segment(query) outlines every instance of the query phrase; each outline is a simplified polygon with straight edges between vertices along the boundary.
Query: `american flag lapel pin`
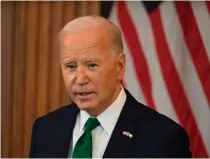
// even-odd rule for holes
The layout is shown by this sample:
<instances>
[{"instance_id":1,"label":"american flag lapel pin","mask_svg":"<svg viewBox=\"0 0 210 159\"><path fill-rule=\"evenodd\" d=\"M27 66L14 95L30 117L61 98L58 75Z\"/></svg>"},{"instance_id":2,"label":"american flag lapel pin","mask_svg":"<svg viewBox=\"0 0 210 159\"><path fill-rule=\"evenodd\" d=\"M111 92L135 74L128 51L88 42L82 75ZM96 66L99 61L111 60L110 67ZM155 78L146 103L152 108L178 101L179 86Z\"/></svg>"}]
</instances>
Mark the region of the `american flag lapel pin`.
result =
<instances>
[{"instance_id":1,"label":"american flag lapel pin","mask_svg":"<svg viewBox=\"0 0 210 159\"><path fill-rule=\"evenodd\" d=\"M128 136L126 137L133 138L134 137L130 132L124 131L123 130L123 135Z\"/></svg>"}]
</instances>

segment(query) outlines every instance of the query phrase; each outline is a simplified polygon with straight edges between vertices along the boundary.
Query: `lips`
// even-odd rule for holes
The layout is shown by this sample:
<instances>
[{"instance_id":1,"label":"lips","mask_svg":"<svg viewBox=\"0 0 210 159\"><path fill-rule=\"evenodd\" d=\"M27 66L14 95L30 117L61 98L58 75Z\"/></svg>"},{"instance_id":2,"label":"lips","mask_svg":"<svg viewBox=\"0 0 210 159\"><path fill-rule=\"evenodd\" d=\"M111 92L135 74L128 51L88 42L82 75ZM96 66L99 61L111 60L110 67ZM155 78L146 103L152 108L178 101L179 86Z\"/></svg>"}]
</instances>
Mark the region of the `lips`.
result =
<instances>
[{"instance_id":1,"label":"lips","mask_svg":"<svg viewBox=\"0 0 210 159\"><path fill-rule=\"evenodd\" d=\"M86 92L82 93L76 93L77 95L86 96L92 93L93 92Z\"/></svg>"},{"instance_id":2,"label":"lips","mask_svg":"<svg viewBox=\"0 0 210 159\"><path fill-rule=\"evenodd\" d=\"M93 96L94 92L78 92L80 93L75 93L76 97L83 98L89 98L92 94Z\"/></svg>"}]
</instances>

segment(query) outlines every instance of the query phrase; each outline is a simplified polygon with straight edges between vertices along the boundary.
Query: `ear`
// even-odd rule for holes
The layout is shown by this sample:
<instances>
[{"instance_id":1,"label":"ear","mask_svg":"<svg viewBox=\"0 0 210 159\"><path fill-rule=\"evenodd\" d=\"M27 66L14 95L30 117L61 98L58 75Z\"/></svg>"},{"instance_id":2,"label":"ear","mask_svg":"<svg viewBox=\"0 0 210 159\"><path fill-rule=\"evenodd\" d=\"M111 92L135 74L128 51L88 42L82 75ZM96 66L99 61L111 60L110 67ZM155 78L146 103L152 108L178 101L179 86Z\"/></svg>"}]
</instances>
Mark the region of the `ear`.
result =
<instances>
[{"instance_id":1,"label":"ear","mask_svg":"<svg viewBox=\"0 0 210 159\"><path fill-rule=\"evenodd\" d=\"M120 53L118 56L117 65L118 77L116 78L120 81L121 81L124 75L125 71L125 54L124 53Z\"/></svg>"}]
</instances>

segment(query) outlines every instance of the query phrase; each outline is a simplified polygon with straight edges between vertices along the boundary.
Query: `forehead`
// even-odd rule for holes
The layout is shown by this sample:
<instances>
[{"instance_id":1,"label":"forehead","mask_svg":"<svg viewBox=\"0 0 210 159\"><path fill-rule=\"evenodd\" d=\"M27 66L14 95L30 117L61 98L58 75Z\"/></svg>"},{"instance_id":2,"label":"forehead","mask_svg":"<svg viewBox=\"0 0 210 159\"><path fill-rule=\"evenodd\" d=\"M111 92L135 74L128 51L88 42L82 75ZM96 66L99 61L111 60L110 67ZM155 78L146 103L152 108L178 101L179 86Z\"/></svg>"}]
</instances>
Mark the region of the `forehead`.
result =
<instances>
[{"instance_id":1,"label":"forehead","mask_svg":"<svg viewBox=\"0 0 210 159\"><path fill-rule=\"evenodd\" d=\"M103 44L108 43L107 32L104 28L98 27L96 28L91 28L85 29L79 32L69 32L62 34L61 33L60 42L60 46L63 48L67 48L70 50L81 50L86 49L93 46L100 44L100 46L103 42Z\"/></svg>"},{"instance_id":2,"label":"forehead","mask_svg":"<svg viewBox=\"0 0 210 159\"><path fill-rule=\"evenodd\" d=\"M83 61L91 60L95 60L104 59L102 58L106 57L107 54L102 53L98 50L100 49L88 48L90 49L86 49L81 51L64 51L61 53L60 60L63 61L68 60L66 61L72 60L70 61L75 60L85 60Z\"/></svg>"},{"instance_id":3,"label":"forehead","mask_svg":"<svg viewBox=\"0 0 210 159\"><path fill-rule=\"evenodd\" d=\"M102 43L96 43L94 44L93 44L87 47L78 49L74 49L66 47L61 47L60 54L60 58L63 59L67 58L74 59L84 59L88 60L86 59L101 58L111 54L108 54L109 50L104 47L103 47Z\"/></svg>"},{"instance_id":4,"label":"forehead","mask_svg":"<svg viewBox=\"0 0 210 159\"><path fill-rule=\"evenodd\" d=\"M61 57L82 57L100 55L100 56L108 53L111 49L108 39L108 36L103 33L105 33L103 29L94 28L96 29L88 29L77 33L73 32L62 34L60 40L60 53Z\"/></svg>"}]
</instances>

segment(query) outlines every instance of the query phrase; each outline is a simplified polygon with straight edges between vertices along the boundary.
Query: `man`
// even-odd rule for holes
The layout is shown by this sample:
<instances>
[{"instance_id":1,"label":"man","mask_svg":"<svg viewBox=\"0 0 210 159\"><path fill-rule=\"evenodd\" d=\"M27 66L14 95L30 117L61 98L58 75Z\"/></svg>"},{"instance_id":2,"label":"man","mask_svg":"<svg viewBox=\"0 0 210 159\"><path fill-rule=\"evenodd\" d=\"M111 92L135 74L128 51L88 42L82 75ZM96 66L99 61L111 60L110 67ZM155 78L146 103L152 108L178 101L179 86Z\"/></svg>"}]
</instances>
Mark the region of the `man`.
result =
<instances>
[{"instance_id":1,"label":"man","mask_svg":"<svg viewBox=\"0 0 210 159\"><path fill-rule=\"evenodd\" d=\"M189 140L187 135L183 128L165 116L147 107L136 101L128 91L121 86L120 82L124 74L125 68L125 55L123 51L122 39L120 30L112 23L106 19L98 16L84 16L76 19L68 23L61 31L59 35L60 49L60 58L62 74L67 91L73 102L73 104L68 105L37 119L33 128L30 153L30 157L67 158L65 157L82 158L84 157L89 158L93 157L98 158L105 157L109 158L160 157L191 157L191 153L189 147Z\"/></svg>"}]
</instances>

